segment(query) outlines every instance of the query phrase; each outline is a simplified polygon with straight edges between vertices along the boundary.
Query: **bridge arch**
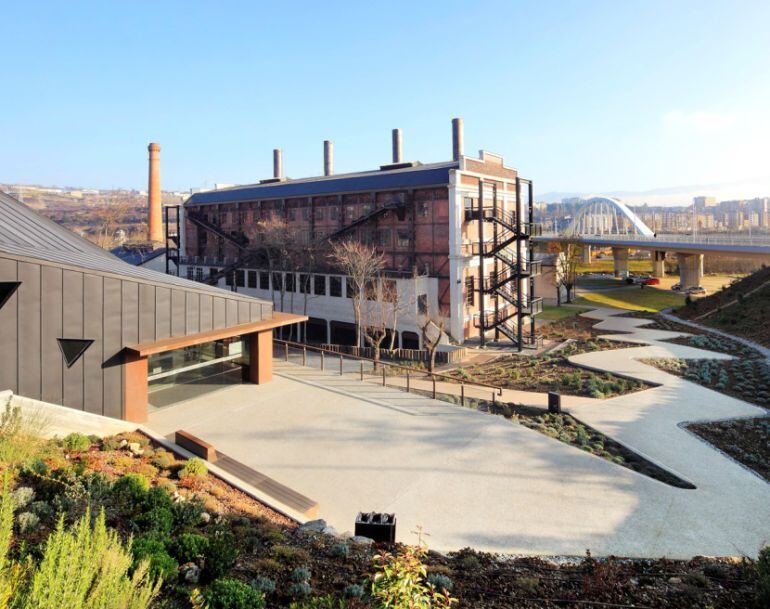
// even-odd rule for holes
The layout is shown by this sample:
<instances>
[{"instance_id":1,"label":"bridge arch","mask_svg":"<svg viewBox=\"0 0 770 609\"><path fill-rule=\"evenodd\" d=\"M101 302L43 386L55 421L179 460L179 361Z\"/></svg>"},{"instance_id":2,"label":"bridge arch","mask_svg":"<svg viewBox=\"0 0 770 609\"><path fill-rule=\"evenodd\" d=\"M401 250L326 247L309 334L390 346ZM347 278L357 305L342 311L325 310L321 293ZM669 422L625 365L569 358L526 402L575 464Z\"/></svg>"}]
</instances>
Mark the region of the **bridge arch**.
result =
<instances>
[{"instance_id":1,"label":"bridge arch","mask_svg":"<svg viewBox=\"0 0 770 609\"><path fill-rule=\"evenodd\" d=\"M577 211L574 217L564 232L565 236L578 237L585 235L631 235L654 236L653 231L619 198L597 195L587 198Z\"/></svg>"}]
</instances>

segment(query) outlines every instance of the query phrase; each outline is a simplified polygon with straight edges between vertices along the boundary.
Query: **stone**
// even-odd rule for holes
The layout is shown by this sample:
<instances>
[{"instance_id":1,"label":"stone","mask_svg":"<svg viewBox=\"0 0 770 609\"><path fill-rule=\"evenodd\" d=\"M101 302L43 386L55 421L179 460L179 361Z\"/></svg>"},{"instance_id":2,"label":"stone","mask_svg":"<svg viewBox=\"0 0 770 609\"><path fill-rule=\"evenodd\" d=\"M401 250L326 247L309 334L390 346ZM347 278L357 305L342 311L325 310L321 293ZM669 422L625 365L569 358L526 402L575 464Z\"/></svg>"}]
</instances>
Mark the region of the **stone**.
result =
<instances>
[{"instance_id":1,"label":"stone","mask_svg":"<svg viewBox=\"0 0 770 609\"><path fill-rule=\"evenodd\" d=\"M682 579L679 577L671 577L668 579L668 583L671 584L680 584L682 583Z\"/></svg>"},{"instance_id":2,"label":"stone","mask_svg":"<svg viewBox=\"0 0 770 609\"><path fill-rule=\"evenodd\" d=\"M201 570L195 563L190 562L185 564L180 567L180 572L184 581L190 583L198 583L200 578Z\"/></svg>"},{"instance_id":3,"label":"stone","mask_svg":"<svg viewBox=\"0 0 770 609\"><path fill-rule=\"evenodd\" d=\"M332 526L328 526L324 528L322 532L327 535L336 537L338 534L337 529Z\"/></svg>"},{"instance_id":4,"label":"stone","mask_svg":"<svg viewBox=\"0 0 770 609\"><path fill-rule=\"evenodd\" d=\"M211 515L207 512L203 511L205 512L202 512L200 518L202 523L207 524L211 521Z\"/></svg>"},{"instance_id":5,"label":"stone","mask_svg":"<svg viewBox=\"0 0 770 609\"><path fill-rule=\"evenodd\" d=\"M125 448L127 445L128 447L128 442L126 439L122 439L119 444L119 448Z\"/></svg>"},{"instance_id":6,"label":"stone","mask_svg":"<svg viewBox=\"0 0 770 609\"><path fill-rule=\"evenodd\" d=\"M321 519L315 519L307 522L301 525L298 530L301 532L323 532L328 526L325 520Z\"/></svg>"},{"instance_id":7,"label":"stone","mask_svg":"<svg viewBox=\"0 0 770 609\"><path fill-rule=\"evenodd\" d=\"M370 538L362 536L354 535L350 540L351 542L356 544L369 546L373 544L374 540Z\"/></svg>"},{"instance_id":8,"label":"stone","mask_svg":"<svg viewBox=\"0 0 770 609\"><path fill-rule=\"evenodd\" d=\"M128 448L130 452L136 455L142 455L143 453L143 449L142 449L140 444L138 443L128 443Z\"/></svg>"}]
</instances>

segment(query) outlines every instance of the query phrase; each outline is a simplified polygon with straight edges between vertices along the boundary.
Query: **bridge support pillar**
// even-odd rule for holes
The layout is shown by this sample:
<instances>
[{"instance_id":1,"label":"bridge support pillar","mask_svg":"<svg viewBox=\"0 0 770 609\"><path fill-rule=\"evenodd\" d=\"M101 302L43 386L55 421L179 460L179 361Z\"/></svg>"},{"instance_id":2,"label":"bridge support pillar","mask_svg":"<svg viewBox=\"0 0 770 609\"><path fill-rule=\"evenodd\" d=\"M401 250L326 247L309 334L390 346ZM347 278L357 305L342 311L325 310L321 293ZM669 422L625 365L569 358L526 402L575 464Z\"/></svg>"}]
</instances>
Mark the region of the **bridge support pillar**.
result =
<instances>
[{"instance_id":1,"label":"bridge support pillar","mask_svg":"<svg viewBox=\"0 0 770 609\"><path fill-rule=\"evenodd\" d=\"M624 278L628 276L628 268L629 248L615 247L612 248L614 267L614 276L618 278Z\"/></svg>"},{"instance_id":2,"label":"bridge support pillar","mask_svg":"<svg viewBox=\"0 0 770 609\"><path fill-rule=\"evenodd\" d=\"M582 254L583 258L582 262L586 265L590 265L592 260L592 245L584 245L583 247Z\"/></svg>"},{"instance_id":3,"label":"bridge support pillar","mask_svg":"<svg viewBox=\"0 0 770 609\"><path fill-rule=\"evenodd\" d=\"M677 253L680 276L680 283L682 290L692 287L700 286L703 275L703 264L704 254L689 254Z\"/></svg>"},{"instance_id":4,"label":"bridge support pillar","mask_svg":"<svg viewBox=\"0 0 770 609\"><path fill-rule=\"evenodd\" d=\"M665 251L653 251L652 262L653 267L652 272L652 276L658 278L663 278L665 275Z\"/></svg>"}]
</instances>

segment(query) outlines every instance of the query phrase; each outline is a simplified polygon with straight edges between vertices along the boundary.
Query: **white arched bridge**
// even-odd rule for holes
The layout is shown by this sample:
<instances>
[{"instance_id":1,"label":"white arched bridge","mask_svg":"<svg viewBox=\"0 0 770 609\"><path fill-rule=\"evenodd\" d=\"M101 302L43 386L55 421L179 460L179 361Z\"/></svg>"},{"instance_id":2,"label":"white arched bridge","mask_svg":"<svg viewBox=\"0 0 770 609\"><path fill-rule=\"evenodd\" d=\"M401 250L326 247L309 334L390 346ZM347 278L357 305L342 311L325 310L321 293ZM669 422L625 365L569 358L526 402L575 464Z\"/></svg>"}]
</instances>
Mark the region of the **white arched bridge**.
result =
<instances>
[{"instance_id":1,"label":"white arched bridge","mask_svg":"<svg viewBox=\"0 0 770 609\"><path fill-rule=\"evenodd\" d=\"M585 199L566 228L560 233L546 233L532 238L539 242L577 240L586 245L586 255L589 259L591 246L612 247L616 276L622 276L628 273L628 255L630 249L652 251L653 265L653 276L663 276L666 251L677 255L683 288L699 286L703 271L703 254L715 253L739 256L755 256L770 257L770 235L701 234L656 234L619 198L595 195Z\"/></svg>"}]
</instances>

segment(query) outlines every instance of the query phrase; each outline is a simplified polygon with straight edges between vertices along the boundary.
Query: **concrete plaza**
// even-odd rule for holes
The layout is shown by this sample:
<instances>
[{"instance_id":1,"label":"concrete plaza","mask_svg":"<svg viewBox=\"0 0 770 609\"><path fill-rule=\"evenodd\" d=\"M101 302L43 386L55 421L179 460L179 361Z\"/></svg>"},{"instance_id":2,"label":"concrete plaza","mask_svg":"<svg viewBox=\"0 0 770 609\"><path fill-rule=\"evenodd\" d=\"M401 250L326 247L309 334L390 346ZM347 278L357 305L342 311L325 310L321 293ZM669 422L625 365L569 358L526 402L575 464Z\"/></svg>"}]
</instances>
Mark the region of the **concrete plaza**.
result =
<instances>
[{"instance_id":1,"label":"concrete plaza","mask_svg":"<svg viewBox=\"0 0 770 609\"><path fill-rule=\"evenodd\" d=\"M683 381L635 361L635 349L612 351L611 366L621 372L662 383L661 387L605 401L574 405L576 415L698 486L696 490L677 489L561 443L505 419L326 372L277 361L275 382L264 386L240 385L153 413L148 426L164 434L182 428L214 444L220 450L320 502L320 515L340 530L351 530L358 510L396 512L399 540L411 542L416 525L423 525L434 549L450 550L468 546L495 552L555 554L612 554L633 556L754 555L770 538L770 485L679 427L680 420L762 415L761 409ZM634 340L654 342L654 355L682 356L684 347L656 342L668 333L632 329ZM620 322L609 312L593 315L609 325ZM693 349L686 356L724 356ZM579 362L600 367L610 362Z\"/></svg>"}]
</instances>

